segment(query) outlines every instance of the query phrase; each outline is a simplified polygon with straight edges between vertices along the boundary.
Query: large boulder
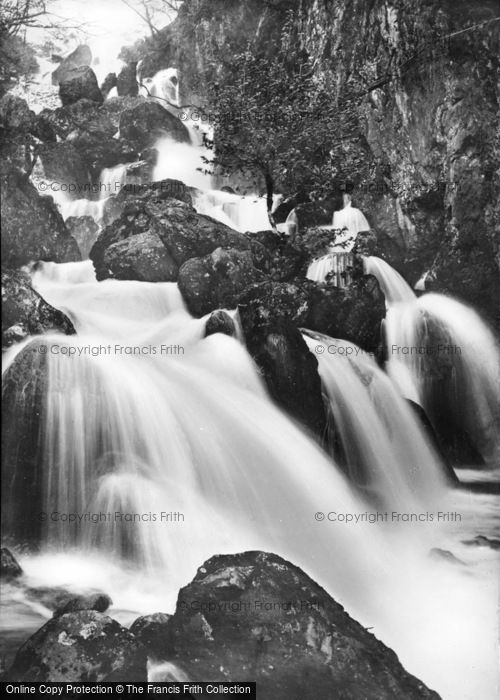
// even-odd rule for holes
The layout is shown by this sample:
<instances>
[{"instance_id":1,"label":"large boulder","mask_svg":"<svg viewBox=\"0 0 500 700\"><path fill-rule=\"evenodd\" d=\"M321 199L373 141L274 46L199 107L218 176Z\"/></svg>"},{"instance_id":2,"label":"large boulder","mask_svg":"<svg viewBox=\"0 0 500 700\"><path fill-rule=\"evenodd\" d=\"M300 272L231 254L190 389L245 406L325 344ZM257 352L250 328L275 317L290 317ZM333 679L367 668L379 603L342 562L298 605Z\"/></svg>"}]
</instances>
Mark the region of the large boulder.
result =
<instances>
[{"instance_id":1,"label":"large boulder","mask_svg":"<svg viewBox=\"0 0 500 700\"><path fill-rule=\"evenodd\" d=\"M67 71L59 83L59 96L63 105L68 105L74 103L83 98L87 99L100 104L104 101L103 97L98 85L97 79L93 70L88 66L76 67Z\"/></svg>"},{"instance_id":2,"label":"large boulder","mask_svg":"<svg viewBox=\"0 0 500 700\"><path fill-rule=\"evenodd\" d=\"M59 617L68 613L90 610L96 611L102 613L106 612L112 603L111 597L104 593L93 593L95 594L73 596L71 599L59 606L54 610L53 617Z\"/></svg>"},{"instance_id":3,"label":"large boulder","mask_svg":"<svg viewBox=\"0 0 500 700\"><path fill-rule=\"evenodd\" d=\"M62 140L85 133L93 134L102 138L112 137L118 129L108 112L107 105L100 105L94 101L83 97L76 102L52 110L44 109L40 114L49 122L56 133Z\"/></svg>"},{"instance_id":4,"label":"large boulder","mask_svg":"<svg viewBox=\"0 0 500 700\"><path fill-rule=\"evenodd\" d=\"M247 250L239 250L218 248L204 258L193 258L184 263L179 270L178 284L188 308L193 315L198 317L220 308L232 308L236 307L238 299L248 286L259 281L262 276L260 272L254 267L251 252Z\"/></svg>"},{"instance_id":5,"label":"large boulder","mask_svg":"<svg viewBox=\"0 0 500 700\"><path fill-rule=\"evenodd\" d=\"M116 279L144 281L149 282L168 282L177 280L178 267L156 233L152 232L145 232L134 235L110 245L104 252L103 263L108 272L108 276Z\"/></svg>"},{"instance_id":6,"label":"large boulder","mask_svg":"<svg viewBox=\"0 0 500 700\"><path fill-rule=\"evenodd\" d=\"M29 275L24 271L2 269L1 279L2 291L2 347L7 347L29 336L54 331L59 331L66 334L74 334L75 330L71 322L66 315L46 302L31 286Z\"/></svg>"},{"instance_id":7,"label":"large boulder","mask_svg":"<svg viewBox=\"0 0 500 700\"><path fill-rule=\"evenodd\" d=\"M190 141L189 133L181 120L154 101L145 101L130 109L123 111L120 117L119 129L121 137L131 142L138 148L146 148L153 145L161 137L169 137L175 141L189 143Z\"/></svg>"},{"instance_id":8,"label":"large boulder","mask_svg":"<svg viewBox=\"0 0 500 700\"><path fill-rule=\"evenodd\" d=\"M309 311L308 291L294 284L272 282L268 281L249 288L241 295L238 305L239 313L248 349L261 370L271 395L279 405L320 440L324 437L326 426L326 417L316 359L310 352L298 328L305 324Z\"/></svg>"},{"instance_id":9,"label":"large boulder","mask_svg":"<svg viewBox=\"0 0 500 700\"><path fill-rule=\"evenodd\" d=\"M1 177L1 186L2 194L1 203L2 233L1 250L4 264L10 267L18 267L30 262L38 260L60 262L73 262L81 259L77 243L70 235L58 210L51 197L41 197L27 177L18 171L13 171Z\"/></svg>"},{"instance_id":10,"label":"large boulder","mask_svg":"<svg viewBox=\"0 0 500 700\"><path fill-rule=\"evenodd\" d=\"M12 666L6 675L9 681L29 682L95 682L107 680L147 681L146 652L130 632L113 619L93 610L69 613L51 619L20 648Z\"/></svg>"},{"instance_id":11,"label":"large boulder","mask_svg":"<svg viewBox=\"0 0 500 700\"><path fill-rule=\"evenodd\" d=\"M41 162L43 166L44 174L47 179L60 183L64 183L65 188L71 186L76 188L75 191L84 187L90 181L90 174L82 155L72 142L60 142L58 143L51 143L42 145L39 149L39 154Z\"/></svg>"},{"instance_id":12,"label":"large boulder","mask_svg":"<svg viewBox=\"0 0 500 700\"><path fill-rule=\"evenodd\" d=\"M168 625L171 615L159 612L139 617L133 623L130 628L130 631L134 636L147 650L149 656L155 658L161 658L164 648L165 642L165 638L168 633Z\"/></svg>"},{"instance_id":13,"label":"large boulder","mask_svg":"<svg viewBox=\"0 0 500 700\"><path fill-rule=\"evenodd\" d=\"M308 311L303 325L309 328L336 338L341 338L347 341L355 343L368 352L379 352L381 322L385 316L386 310L384 297L375 278L371 275L361 277L355 280L347 287L341 289L332 284L322 285L307 282L303 287L308 289Z\"/></svg>"},{"instance_id":14,"label":"large boulder","mask_svg":"<svg viewBox=\"0 0 500 700\"><path fill-rule=\"evenodd\" d=\"M262 552L246 552L241 554L214 556L200 567L193 581L179 592L176 610L168 625L163 655L191 678L201 678L216 681L256 681L260 700L315 700L319 698L389 700L400 698L411 700L439 700L439 696L403 668L395 653L346 613L334 599L299 568L276 555Z\"/></svg>"},{"instance_id":15,"label":"large boulder","mask_svg":"<svg viewBox=\"0 0 500 700\"><path fill-rule=\"evenodd\" d=\"M12 580L18 578L23 575L23 570L10 550L5 547L1 547L0 552L0 575L3 579Z\"/></svg>"},{"instance_id":16,"label":"large boulder","mask_svg":"<svg viewBox=\"0 0 500 700\"><path fill-rule=\"evenodd\" d=\"M92 54L90 48L86 45L79 45L75 50L61 61L57 69L52 74L52 84L57 85L66 80L71 71L77 68L85 66L90 66L92 62Z\"/></svg>"},{"instance_id":17,"label":"large boulder","mask_svg":"<svg viewBox=\"0 0 500 700\"><path fill-rule=\"evenodd\" d=\"M157 234L172 259L178 267L191 258L205 256L219 247L229 247L241 250L247 250L251 247L248 238L212 218L197 214L191 205L177 198L177 188L174 181L164 181L153 184L142 197L140 191L137 197L133 187L129 198L127 190L116 197L118 209L125 202L121 215L103 230L90 252L90 256L94 263L97 279L105 279L110 274L104 259L105 250L110 246L134 235L144 233Z\"/></svg>"}]
</instances>

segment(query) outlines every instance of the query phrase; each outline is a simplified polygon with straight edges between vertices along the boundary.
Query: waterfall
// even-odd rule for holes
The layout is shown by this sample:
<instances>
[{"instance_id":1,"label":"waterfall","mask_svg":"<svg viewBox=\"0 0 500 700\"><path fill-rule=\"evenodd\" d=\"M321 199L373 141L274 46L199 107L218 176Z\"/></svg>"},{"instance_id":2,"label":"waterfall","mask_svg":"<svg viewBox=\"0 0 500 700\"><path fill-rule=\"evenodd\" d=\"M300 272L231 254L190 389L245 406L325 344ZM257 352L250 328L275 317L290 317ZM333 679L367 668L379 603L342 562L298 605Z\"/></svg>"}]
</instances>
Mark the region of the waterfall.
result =
<instances>
[{"instance_id":1,"label":"waterfall","mask_svg":"<svg viewBox=\"0 0 500 700\"><path fill-rule=\"evenodd\" d=\"M305 330L305 340L318 359L320 374L331 418L330 443L338 443L337 450L351 481L359 485L372 501L383 507L392 508L402 504L409 510L417 508L419 503L429 504L442 493L444 486L444 468L427 439L412 409L399 394L386 374L380 370L372 357L354 344Z\"/></svg>"},{"instance_id":2,"label":"waterfall","mask_svg":"<svg viewBox=\"0 0 500 700\"><path fill-rule=\"evenodd\" d=\"M198 213L210 216L241 232L255 232L269 230L271 226L268 215L266 199L257 195L242 196L223 191L211 190L197 193L194 200L194 205Z\"/></svg>"},{"instance_id":3,"label":"waterfall","mask_svg":"<svg viewBox=\"0 0 500 700\"><path fill-rule=\"evenodd\" d=\"M370 257L364 260L365 272L376 276L386 298L387 312L384 327L385 342L387 350L387 372L404 396L420 404L425 410L439 434L447 433L450 425L465 433L485 460L494 464L500 457L500 407L498 399L498 389L500 385L500 352L499 345L492 332L476 312L461 302L441 294L427 293L417 298L402 277L385 262L377 258Z\"/></svg>"}]
</instances>

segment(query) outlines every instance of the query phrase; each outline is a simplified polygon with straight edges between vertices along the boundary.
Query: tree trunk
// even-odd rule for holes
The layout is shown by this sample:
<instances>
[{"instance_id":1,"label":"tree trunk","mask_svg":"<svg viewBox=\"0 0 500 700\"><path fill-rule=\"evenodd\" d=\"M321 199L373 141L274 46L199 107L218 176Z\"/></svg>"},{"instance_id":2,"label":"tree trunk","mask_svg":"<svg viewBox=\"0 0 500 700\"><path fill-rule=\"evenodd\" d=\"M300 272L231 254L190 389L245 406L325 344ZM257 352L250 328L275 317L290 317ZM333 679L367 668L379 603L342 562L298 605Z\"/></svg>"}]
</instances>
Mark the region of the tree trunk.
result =
<instances>
[{"instance_id":1,"label":"tree trunk","mask_svg":"<svg viewBox=\"0 0 500 700\"><path fill-rule=\"evenodd\" d=\"M273 204L274 186L274 182L271 174L268 170L265 172L266 194L266 200L268 217L273 231L277 231L276 224L273 217L272 212Z\"/></svg>"}]
</instances>

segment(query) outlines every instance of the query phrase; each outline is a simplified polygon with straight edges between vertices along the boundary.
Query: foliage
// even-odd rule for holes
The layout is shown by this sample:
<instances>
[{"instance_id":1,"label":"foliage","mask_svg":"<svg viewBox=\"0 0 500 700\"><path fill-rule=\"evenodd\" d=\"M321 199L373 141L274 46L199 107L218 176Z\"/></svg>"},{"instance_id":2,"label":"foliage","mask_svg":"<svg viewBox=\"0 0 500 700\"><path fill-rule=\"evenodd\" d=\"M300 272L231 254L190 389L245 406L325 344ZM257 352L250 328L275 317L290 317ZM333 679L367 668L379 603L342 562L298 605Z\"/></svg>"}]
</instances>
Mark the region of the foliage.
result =
<instances>
[{"instance_id":1,"label":"foliage","mask_svg":"<svg viewBox=\"0 0 500 700\"><path fill-rule=\"evenodd\" d=\"M38 70L38 64L36 59L34 50L18 36L12 36L3 31L0 35L0 96L4 95L21 77L27 78Z\"/></svg>"},{"instance_id":2,"label":"foliage","mask_svg":"<svg viewBox=\"0 0 500 700\"><path fill-rule=\"evenodd\" d=\"M215 59L220 65L219 78L208 82L209 115L214 124L214 165L226 174L257 172L265 184L269 211L272 205L272 195L276 188L285 194L306 193L309 199L319 199L329 194L334 180L349 177L354 170L360 180L365 160L357 113L359 88L353 83L339 99L330 74L318 74L306 52L301 48L297 30L298 23L294 11L290 11L271 58L249 42L239 53L231 54L229 63L222 47Z\"/></svg>"}]
</instances>

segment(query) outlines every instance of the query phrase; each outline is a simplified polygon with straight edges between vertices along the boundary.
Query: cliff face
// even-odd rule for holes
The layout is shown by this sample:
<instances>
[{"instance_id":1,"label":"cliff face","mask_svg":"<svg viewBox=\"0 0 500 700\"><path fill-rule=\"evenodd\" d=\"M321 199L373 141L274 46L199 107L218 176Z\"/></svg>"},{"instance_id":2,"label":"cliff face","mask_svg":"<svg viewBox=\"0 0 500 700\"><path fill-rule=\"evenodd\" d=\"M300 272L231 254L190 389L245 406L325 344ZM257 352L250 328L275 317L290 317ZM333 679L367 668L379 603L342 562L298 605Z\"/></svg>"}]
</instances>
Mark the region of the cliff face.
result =
<instances>
[{"instance_id":1,"label":"cliff face","mask_svg":"<svg viewBox=\"0 0 500 700\"><path fill-rule=\"evenodd\" d=\"M229 57L250 41L271 58L280 38L280 27L289 10L294 12L298 42L313 64L318 78L327 72L337 87L331 100L340 100L345 89L354 82L365 86L359 96L358 117L375 180L354 193L356 202L365 212L381 243L378 251L405 274L413 284L425 272L432 268L431 289L450 292L475 305L500 327L500 312L494 294L500 294L499 114L500 92L500 22L489 21L499 14L495 0L365 0L288 0L239 2L227 0L186 0L176 21L164 31L160 48L144 57L146 71L173 65L180 69L185 100L203 100L203 86L207 80L224 80L221 70L214 62L214 47L223 46Z\"/></svg>"}]
</instances>

